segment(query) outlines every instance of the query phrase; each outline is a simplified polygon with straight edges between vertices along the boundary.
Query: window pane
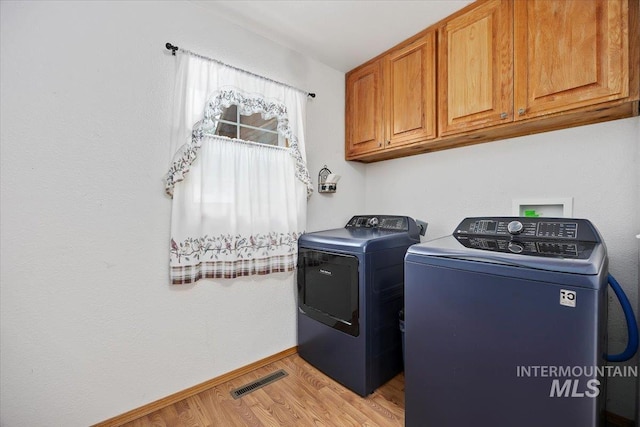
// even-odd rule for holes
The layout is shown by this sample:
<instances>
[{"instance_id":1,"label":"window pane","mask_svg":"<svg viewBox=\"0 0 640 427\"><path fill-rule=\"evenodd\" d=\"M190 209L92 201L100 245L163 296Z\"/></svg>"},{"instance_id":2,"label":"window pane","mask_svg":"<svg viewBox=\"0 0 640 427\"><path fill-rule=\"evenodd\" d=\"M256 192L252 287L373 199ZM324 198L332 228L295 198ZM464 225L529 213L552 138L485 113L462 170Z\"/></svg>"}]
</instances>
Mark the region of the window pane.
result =
<instances>
[{"instance_id":1,"label":"window pane","mask_svg":"<svg viewBox=\"0 0 640 427\"><path fill-rule=\"evenodd\" d=\"M286 146L286 140L278 135L277 130L278 123L276 117L265 121L262 117L261 113L257 113L250 115L240 115L239 136L238 133L238 109L237 105L232 105L227 108L223 109L219 116L215 117L219 120L217 123L215 134L232 138L238 138L249 141L277 146L280 145Z\"/></svg>"},{"instance_id":2,"label":"window pane","mask_svg":"<svg viewBox=\"0 0 640 427\"><path fill-rule=\"evenodd\" d=\"M266 144L273 145L278 145L278 133L266 132L260 130L242 127L240 127L240 139Z\"/></svg>"},{"instance_id":3,"label":"window pane","mask_svg":"<svg viewBox=\"0 0 640 427\"><path fill-rule=\"evenodd\" d=\"M227 108L223 110L220 119L231 122L236 123L237 123L237 107L236 105L232 105Z\"/></svg>"},{"instance_id":4,"label":"window pane","mask_svg":"<svg viewBox=\"0 0 640 427\"><path fill-rule=\"evenodd\" d=\"M231 138L237 138L237 126L233 124L218 122L217 128L215 134L218 135L225 136Z\"/></svg>"},{"instance_id":5,"label":"window pane","mask_svg":"<svg viewBox=\"0 0 640 427\"><path fill-rule=\"evenodd\" d=\"M268 120L263 119L260 113L256 113L250 116L240 115L240 123L246 125L254 127L258 127L263 129L275 131L277 130L277 119L273 118Z\"/></svg>"}]
</instances>

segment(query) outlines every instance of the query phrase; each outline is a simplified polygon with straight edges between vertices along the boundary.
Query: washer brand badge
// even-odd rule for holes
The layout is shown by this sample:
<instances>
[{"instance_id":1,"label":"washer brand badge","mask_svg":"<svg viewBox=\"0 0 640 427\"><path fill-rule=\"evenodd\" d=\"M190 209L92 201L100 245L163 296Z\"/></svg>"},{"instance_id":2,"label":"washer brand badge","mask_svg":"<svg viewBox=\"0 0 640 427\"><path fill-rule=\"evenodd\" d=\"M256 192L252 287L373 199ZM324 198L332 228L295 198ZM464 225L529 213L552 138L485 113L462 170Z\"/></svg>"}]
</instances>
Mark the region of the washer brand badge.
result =
<instances>
[{"instance_id":1,"label":"washer brand badge","mask_svg":"<svg viewBox=\"0 0 640 427\"><path fill-rule=\"evenodd\" d=\"M561 289L560 292L560 304L565 306L572 307L576 307L576 292L574 291L567 290Z\"/></svg>"},{"instance_id":2,"label":"washer brand badge","mask_svg":"<svg viewBox=\"0 0 640 427\"><path fill-rule=\"evenodd\" d=\"M318 271L322 274L330 276L332 275L332 272L327 270L321 269Z\"/></svg>"}]
</instances>

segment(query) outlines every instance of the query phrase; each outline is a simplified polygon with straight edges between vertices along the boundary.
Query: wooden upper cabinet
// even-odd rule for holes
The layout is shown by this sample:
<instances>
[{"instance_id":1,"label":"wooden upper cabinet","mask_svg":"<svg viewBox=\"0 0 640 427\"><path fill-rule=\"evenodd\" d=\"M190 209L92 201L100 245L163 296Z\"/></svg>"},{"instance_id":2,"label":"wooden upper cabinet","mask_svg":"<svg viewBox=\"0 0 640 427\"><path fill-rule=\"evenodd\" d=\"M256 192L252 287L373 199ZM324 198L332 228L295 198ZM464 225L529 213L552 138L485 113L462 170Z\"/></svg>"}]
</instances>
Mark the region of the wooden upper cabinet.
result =
<instances>
[{"instance_id":1,"label":"wooden upper cabinet","mask_svg":"<svg viewBox=\"0 0 640 427\"><path fill-rule=\"evenodd\" d=\"M479 2L476 7L447 21L440 29L439 56L440 135L444 136L472 130L594 105L603 102L629 97L629 0L491 0Z\"/></svg>"},{"instance_id":2,"label":"wooden upper cabinet","mask_svg":"<svg viewBox=\"0 0 640 427\"><path fill-rule=\"evenodd\" d=\"M640 115L640 0L478 0L348 73L346 86L346 159L370 162L420 153Z\"/></svg>"},{"instance_id":3,"label":"wooden upper cabinet","mask_svg":"<svg viewBox=\"0 0 640 427\"><path fill-rule=\"evenodd\" d=\"M435 31L431 31L418 38L402 44L385 55L348 73L346 79L346 159L355 159L362 155L412 143L436 138L436 120Z\"/></svg>"},{"instance_id":4,"label":"wooden upper cabinet","mask_svg":"<svg viewBox=\"0 0 640 427\"><path fill-rule=\"evenodd\" d=\"M346 78L346 114L345 118L346 134L346 157L348 158L379 149L383 147L382 100L382 69L380 61L376 61L349 73Z\"/></svg>"},{"instance_id":5,"label":"wooden upper cabinet","mask_svg":"<svg viewBox=\"0 0 640 427\"><path fill-rule=\"evenodd\" d=\"M440 136L490 126L513 119L513 3L509 0L490 0L482 3L472 10L449 20L439 29L438 68L439 120Z\"/></svg>"},{"instance_id":6,"label":"wooden upper cabinet","mask_svg":"<svg viewBox=\"0 0 640 427\"><path fill-rule=\"evenodd\" d=\"M385 90L384 99L384 113L385 139L387 146L393 147L417 141L422 141L436 137L435 115L436 105L435 52L435 32L430 32L408 45L396 49L384 57L383 77Z\"/></svg>"},{"instance_id":7,"label":"wooden upper cabinet","mask_svg":"<svg viewBox=\"0 0 640 427\"><path fill-rule=\"evenodd\" d=\"M516 120L529 118L625 97L629 96L628 0L515 0L514 13L515 20L514 31L515 98Z\"/></svg>"}]
</instances>

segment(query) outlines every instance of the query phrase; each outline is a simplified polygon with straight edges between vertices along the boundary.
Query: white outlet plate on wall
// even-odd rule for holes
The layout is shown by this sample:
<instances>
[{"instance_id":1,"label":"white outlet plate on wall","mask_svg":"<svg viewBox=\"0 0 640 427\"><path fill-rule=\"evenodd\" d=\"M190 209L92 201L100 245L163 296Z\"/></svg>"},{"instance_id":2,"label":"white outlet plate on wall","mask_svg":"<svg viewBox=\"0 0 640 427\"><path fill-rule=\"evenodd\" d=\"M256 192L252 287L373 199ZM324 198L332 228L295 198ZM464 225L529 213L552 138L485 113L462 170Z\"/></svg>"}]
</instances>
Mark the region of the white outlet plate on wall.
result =
<instances>
[{"instance_id":1,"label":"white outlet plate on wall","mask_svg":"<svg viewBox=\"0 0 640 427\"><path fill-rule=\"evenodd\" d=\"M527 211L531 212L535 212L535 215L541 217L563 217L568 218L573 216L573 197L565 197L563 198L537 198L515 199L512 200L512 216L527 216Z\"/></svg>"}]
</instances>

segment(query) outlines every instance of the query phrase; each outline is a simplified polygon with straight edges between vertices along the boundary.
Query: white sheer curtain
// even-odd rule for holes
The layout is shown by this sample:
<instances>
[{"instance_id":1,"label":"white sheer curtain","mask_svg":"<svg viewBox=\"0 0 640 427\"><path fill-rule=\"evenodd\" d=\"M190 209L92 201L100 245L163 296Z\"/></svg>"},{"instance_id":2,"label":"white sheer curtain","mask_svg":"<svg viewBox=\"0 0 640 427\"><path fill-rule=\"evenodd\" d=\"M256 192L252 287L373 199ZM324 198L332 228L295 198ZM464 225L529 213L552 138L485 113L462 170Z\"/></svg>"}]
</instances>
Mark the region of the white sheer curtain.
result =
<instances>
[{"instance_id":1,"label":"white sheer curtain","mask_svg":"<svg viewBox=\"0 0 640 427\"><path fill-rule=\"evenodd\" d=\"M170 274L172 284L192 283L202 278L228 278L293 270L296 264L298 236L304 232L306 224L306 200L312 189L307 169L304 145L304 125L306 94L295 89L227 67L202 57L187 52L179 55L172 141L173 162L167 175L166 192L173 197L170 250ZM248 115L260 112L264 119L276 118L278 133L287 139L289 147L276 147L213 135L221 111L231 105L237 105L241 114Z\"/></svg>"}]
</instances>

